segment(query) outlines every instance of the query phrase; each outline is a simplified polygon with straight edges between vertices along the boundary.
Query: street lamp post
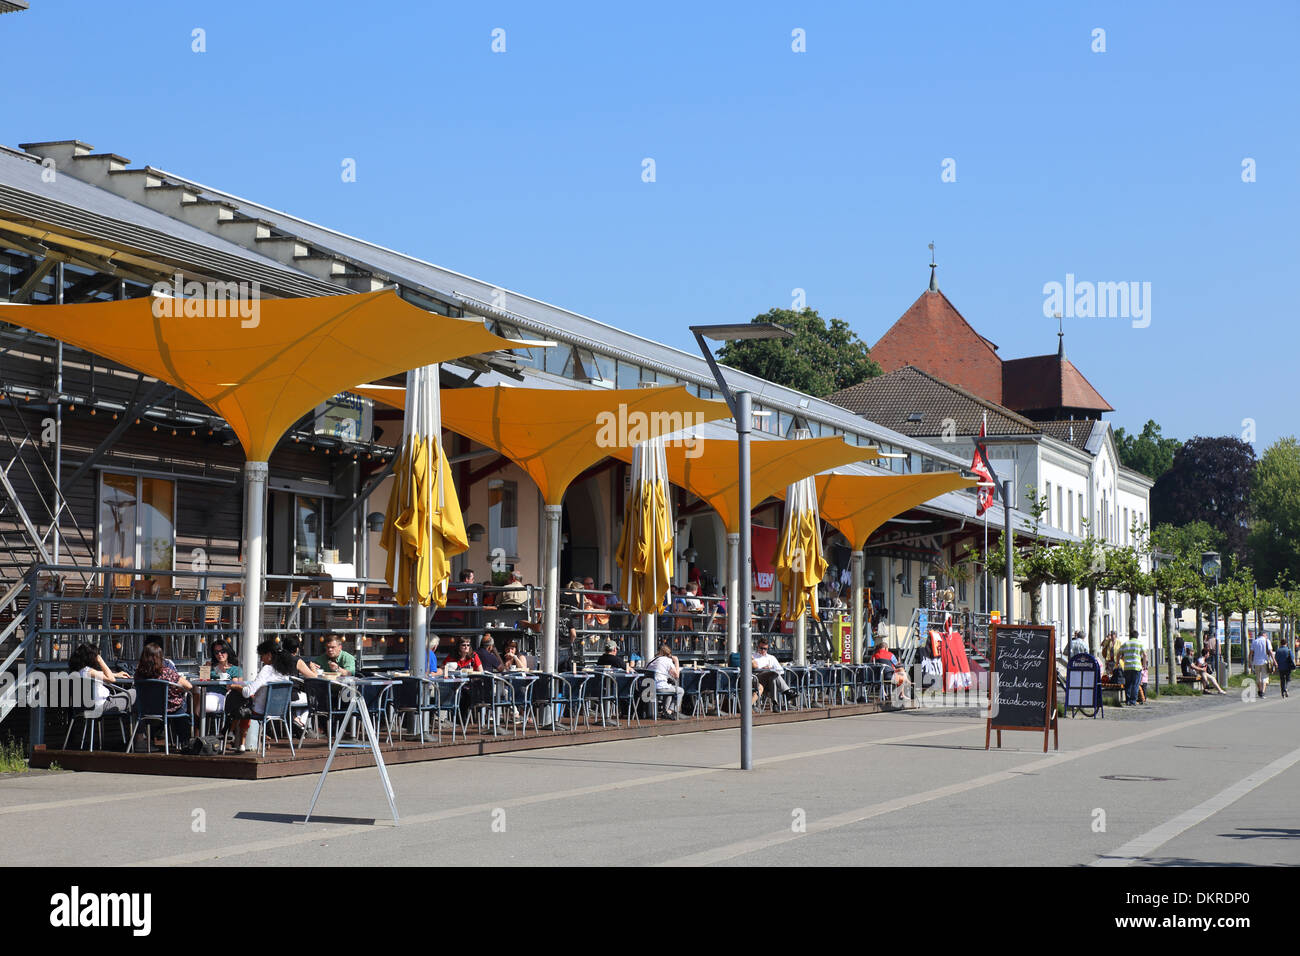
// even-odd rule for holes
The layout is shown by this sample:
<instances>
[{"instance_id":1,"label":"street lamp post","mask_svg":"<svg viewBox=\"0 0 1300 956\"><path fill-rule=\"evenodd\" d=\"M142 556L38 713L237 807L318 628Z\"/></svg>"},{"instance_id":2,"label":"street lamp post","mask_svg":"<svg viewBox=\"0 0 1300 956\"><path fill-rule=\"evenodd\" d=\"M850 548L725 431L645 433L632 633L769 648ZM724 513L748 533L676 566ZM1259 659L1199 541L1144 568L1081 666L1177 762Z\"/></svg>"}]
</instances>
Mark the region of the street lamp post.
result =
<instances>
[{"instance_id":1,"label":"street lamp post","mask_svg":"<svg viewBox=\"0 0 1300 956\"><path fill-rule=\"evenodd\" d=\"M794 332L774 323L748 323L742 324L696 326L689 327L732 413L738 438L738 480L740 529L739 552L739 595L729 595L729 612L735 604L740 616L740 662L741 668L740 695L742 707L740 769L752 769L752 586L752 570L750 512L750 435L752 427L751 395L746 390L733 394L705 339L724 342L747 339L793 338Z\"/></svg>"},{"instance_id":2,"label":"street lamp post","mask_svg":"<svg viewBox=\"0 0 1300 956\"><path fill-rule=\"evenodd\" d=\"M1212 626L1216 641L1216 674L1222 687L1225 678L1224 665L1225 639L1220 638L1218 618L1219 610L1217 602L1212 605ZM1219 576L1221 568L1220 555L1216 552L1202 552L1202 575L1208 577L1213 576L1216 589L1219 583Z\"/></svg>"}]
</instances>

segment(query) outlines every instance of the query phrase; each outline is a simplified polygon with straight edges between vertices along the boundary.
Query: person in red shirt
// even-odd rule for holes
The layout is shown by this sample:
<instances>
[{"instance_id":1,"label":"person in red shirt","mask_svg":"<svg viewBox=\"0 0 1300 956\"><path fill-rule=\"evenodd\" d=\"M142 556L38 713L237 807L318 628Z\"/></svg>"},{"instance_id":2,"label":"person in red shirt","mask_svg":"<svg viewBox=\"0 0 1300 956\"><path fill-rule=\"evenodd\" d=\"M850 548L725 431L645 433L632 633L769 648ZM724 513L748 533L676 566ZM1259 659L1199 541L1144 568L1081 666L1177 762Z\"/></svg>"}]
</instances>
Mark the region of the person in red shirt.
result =
<instances>
[{"instance_id":1,"label":"person in red shirt","mask_svg":"<svg viewBox=\"0 0 1300 956\"><path fill-rule=\"evenodd\" d=\"M467 637L460 639L458 652L458 656L451 659L447 663L455 663L458 671L464 672L483 673L482 661L472 647L471 640Z\"/></svg>"}]
</instances>

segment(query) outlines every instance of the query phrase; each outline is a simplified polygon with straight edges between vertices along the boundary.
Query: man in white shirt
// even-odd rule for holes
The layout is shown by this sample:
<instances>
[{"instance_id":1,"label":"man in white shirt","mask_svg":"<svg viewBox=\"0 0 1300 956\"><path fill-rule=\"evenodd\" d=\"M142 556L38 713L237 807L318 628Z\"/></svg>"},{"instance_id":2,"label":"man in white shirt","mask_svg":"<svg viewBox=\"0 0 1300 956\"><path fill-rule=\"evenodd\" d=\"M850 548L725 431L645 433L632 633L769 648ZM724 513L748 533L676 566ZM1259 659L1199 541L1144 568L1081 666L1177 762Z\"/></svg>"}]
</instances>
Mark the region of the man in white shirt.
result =
<instances>
[{"instance_id":1,"label":"man in white shirt","mask_svg":"<svg viewBox=\"0 0 1300 956\"><path fill-rule=\"evenodd\" d=\"M675 693L675 701L665 708L667 717L674 720L678 718L685 690L680 686L680 666L678 660L671 652L670 646L665 643L660 645L657 656L649 663L649 669L653 671L654 675L656 697Z\"/></svg>"},{"instance_id":2,"label":"man in white shirt","mask_svg":"<svg viewBox=\"0 0 1300 956\"><path fill-rule=\"evenodd\" d=\"M752 660L752 668L760 689L770 696L780 693L789 701L795 700L798 696L783 679L784 668L778 660L769 650L769 644L766 639L760 638L757 645L758 653ZM757 703L758 695L756 691L752 702Z\"/></svg>"},{"instance_id":3,"label":"man in white shirt","mask_svg":"<svg viewBox=\"0 0 1300 956\"><path fill-rule=\"evenodd\" d=\"M1274 649L1266 633L1262 632L1251 641L1250 662L1255 674L1259 697L1263 698L1266 694L1269 678L1271 664L1275 666Z\"/></svg>"}]
</instances>

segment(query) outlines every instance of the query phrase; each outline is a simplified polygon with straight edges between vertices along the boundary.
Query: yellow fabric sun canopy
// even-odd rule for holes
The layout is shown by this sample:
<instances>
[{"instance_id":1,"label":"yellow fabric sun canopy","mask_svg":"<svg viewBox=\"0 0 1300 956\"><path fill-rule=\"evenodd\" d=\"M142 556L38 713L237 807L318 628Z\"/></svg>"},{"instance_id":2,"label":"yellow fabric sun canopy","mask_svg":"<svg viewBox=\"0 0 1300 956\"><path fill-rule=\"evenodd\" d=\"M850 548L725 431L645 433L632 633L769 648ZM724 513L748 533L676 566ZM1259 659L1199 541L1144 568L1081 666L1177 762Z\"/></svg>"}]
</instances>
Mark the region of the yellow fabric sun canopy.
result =
<instances>
[{"instance_id":1,"label":"yellow fabric sun canopy","mask_svg":"<svg viewBox=\"0 0 1300 956\"><path fill-rule=\"evenodd\" d=\"M587 468L623 448L630 457L633 444L731 415L724 402L698 399L681 386L619 390L581 390L496 387L447 389L441 393L442 426L501 453L522 467L542 492L546 504L559 505L569 484ZM351 390L399 408L404 406L405 390L365 387ZM669 454L683 449L668 448Z\"/></svg>"},{"instance_id":2,"label":"yellow fabric sun canopy","mask_svg":"<svg viewBox=\"0 0 1300 956\"><path fill-rule=\"evenodd\" d=\"M965 477L957 472L948 471L908 475L819 475L815 477L820 517L841 532L855 550L860 550L873 532L890 519L941 494L975 486L978 479Z\"/></svg>"},{"instance_id":3,"label":"yellow fabric sun canopy","mask_svg":"<svg viewBox=\"0 0 1300 956\"><path fill-rule=\"evenodd\" d=\"M838 436L774 441L750 441L750 493L752 506L782 491L791 483L812 474L859 461L873 460L879 456L877 450L850 445ZM707 502L721 519L728 533L738 533L740 520L738 465L738 444L736 440L706 439L697 448L671 447L666 450L669 481ZM631 451L616 451L615 456L631 461Z\"/></svg>"},{"instance_id":4,"label":"yellow fabric sun canopy","mask_svg":"<svg viewBox=\"0 0 1300 956\"><path fill-rule=\"evenodd\" d=\"M393 289L361 294L237 302L149 297L102 303L36 306L0 305L0 320L44 333L174 385L208 405L231 425L251 461L266 461L282 435L297 420L325 400L356 385L419 366L512 347L514 343L488 332L481 322L432 314L403 301Z\"/></svg>"}]
</instances>

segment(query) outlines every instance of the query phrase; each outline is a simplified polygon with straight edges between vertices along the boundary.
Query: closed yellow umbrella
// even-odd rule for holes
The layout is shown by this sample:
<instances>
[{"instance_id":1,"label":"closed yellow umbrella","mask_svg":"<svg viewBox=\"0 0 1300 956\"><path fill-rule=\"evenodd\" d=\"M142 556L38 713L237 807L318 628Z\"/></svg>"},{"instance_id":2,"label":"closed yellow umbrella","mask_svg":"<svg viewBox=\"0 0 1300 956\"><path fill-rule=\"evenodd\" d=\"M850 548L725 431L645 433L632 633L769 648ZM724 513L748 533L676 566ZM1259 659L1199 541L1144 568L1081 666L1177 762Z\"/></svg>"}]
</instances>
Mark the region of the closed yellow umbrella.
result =
<instances>
[{"instance_id":1,"label":"closed yellow umbrella","mask_svg":"<svg viewBox=\"0 0 1300 956\"><path fill-rule=\"evenodd\" d=\"M787 488L785 513L782 533L775 561L776 578L782 583L781 612L785 620L797 622L809 608L815 616L818 612L817 587L825 574L827 565L822 550L815 490L812 478L804 478Z\"/></svg>"},{"instance_id":2,"label":"closed yellow umbrella","mask_svg":"<svg viewBox=\"0 0 1300 956\"><path fill-rule=\"evenodd\" d=\"M407 393L412 397L404 415L402 440L380 544L388 551L385 576L394 589L397 602L411 605L410 645L408 649L412 673L423 674L426 661L427 608L446 606L451 574L451 558L468 550L468 539L447 455L440 444L438 366L425 366L407 373Z\"/></svg>"},{"instance_id":3,"label":"closed yellow umbrella","mask_svg":"<svg viewBox=\"0 0 1300 956\"><path fill-rule=\"evenodd\" d=\"M655 619L670 585L674 562L674 532L664 454L664 440L660 438L637 445L634 450L630 486L624 510L624 524L616 559L623 572L620 591L630 611L642 615L643 655L653 654Z\"/></svg>"}]
</instances>

